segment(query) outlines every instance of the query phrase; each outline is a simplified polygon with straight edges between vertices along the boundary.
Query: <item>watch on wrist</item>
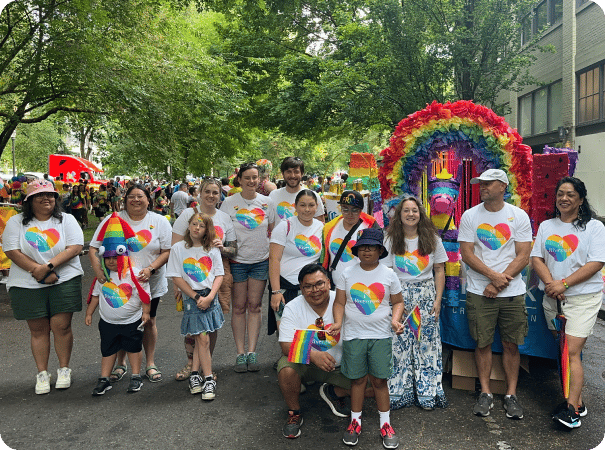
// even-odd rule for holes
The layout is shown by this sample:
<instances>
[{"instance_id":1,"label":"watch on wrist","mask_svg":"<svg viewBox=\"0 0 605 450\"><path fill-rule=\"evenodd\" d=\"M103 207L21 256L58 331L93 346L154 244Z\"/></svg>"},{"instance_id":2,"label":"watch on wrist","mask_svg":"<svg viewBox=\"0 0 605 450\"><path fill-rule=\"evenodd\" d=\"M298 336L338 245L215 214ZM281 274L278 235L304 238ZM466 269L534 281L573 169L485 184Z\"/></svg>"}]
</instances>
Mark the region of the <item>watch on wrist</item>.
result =
<instances>
[{"instance_id":1,"label":"watch on wrist","mask_svg":"<svg viewBox=\"0 0 605 450\"><path fill-rule=\"evenodd\" d=\"M273 294L271 295L280 294L284 294L286 290L287 289L278 289L280 290L275 290L271 292Z\"/></svg>"},{"instance_id":2,"label":"watch on wrist","mask_svg":"<svg viewBox=\"0 0 605 450\"><path fill-rule=\"evenodd\" d=\"M51 263L49 262L47 265L47 267L50 269L48 270L53 270L55 266Z\"/></svg>"},{"instance_id":3,"label":"watch on wrist","mask_svg":"<svg viewBox=\"0 0 605 450\"><path fill-rule=\"evenodd\" d=\"M156 273L156 269L151 266L149 266L150 273L152 274L152 275Z\"/></svg>"},{"instance_id":4,"label":"watch on wrist","mask_svg":"<svg viewBox=\"0 0 605 450\"><path fill-rule=\"evenodd\" d=\"M201 295L202 294L197 293L195 297L194 296L194 300L196 300L196 301L200 299Z\"/></svg>"}]
</instances>

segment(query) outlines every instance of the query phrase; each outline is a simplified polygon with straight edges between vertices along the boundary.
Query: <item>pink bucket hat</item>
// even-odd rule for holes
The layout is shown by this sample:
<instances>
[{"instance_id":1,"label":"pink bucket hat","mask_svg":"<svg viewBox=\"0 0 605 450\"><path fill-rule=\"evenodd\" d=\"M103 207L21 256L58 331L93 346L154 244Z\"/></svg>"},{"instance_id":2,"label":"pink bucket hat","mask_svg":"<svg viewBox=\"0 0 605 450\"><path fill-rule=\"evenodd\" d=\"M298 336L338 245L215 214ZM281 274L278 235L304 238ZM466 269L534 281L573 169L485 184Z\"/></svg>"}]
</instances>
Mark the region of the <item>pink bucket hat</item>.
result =
<instances>
[{"instance_id":1,"label":"pink bucket hat","mask_svg":"<svg viewBox=\"0 0 605 450\"><path fill-rule=\"evenodd\" d=\"M55 198L59 197L57 192L56 192L52 182L42 179L38 179L28 183L27 187L25 200L29 199L33 195L44 192L51 192L55 194Z\"/></svg>"}]
</instances>

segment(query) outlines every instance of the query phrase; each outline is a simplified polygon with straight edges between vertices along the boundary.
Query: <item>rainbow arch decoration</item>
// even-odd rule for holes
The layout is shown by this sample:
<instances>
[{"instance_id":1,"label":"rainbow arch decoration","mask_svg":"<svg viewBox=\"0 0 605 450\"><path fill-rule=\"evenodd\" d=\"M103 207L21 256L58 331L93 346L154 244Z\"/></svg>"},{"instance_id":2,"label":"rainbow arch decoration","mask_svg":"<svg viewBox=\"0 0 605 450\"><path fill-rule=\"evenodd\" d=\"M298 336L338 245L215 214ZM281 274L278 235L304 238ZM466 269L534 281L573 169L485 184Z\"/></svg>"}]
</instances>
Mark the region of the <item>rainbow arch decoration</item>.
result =
<instances>
[{"instance_id":1,"label":"rainbow arch decoration","mask_svg":"<svg viewBox=\"0 0 605 450\"><path fill-rule=\"evenodd\" d=\"M503 117L497 115L489 108L464 100L442 104L434 101L424 109L416 112L403 119L396 128L390 140L390 145L380 153L383 158L379 173L382 198L386 200L407 193L419 195L419 181L431 160L435 158L439 152L455 150L459 159L472 159L479 174L490 168L499 168L508 173L509 181L507 200L529 213L531 208L532 152L529 146L522 144L522 139L517 130L510 127Z\"/></svg>"}]
</instances>

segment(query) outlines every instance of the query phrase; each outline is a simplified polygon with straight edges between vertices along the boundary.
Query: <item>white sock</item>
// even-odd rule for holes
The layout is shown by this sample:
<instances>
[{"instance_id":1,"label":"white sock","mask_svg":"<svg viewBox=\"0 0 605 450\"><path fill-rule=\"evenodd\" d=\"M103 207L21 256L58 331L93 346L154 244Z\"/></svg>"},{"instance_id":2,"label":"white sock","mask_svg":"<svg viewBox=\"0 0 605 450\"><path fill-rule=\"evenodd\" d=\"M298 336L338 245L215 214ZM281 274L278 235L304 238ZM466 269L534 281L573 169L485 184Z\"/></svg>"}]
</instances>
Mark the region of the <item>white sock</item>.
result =
<instances>
[{"instance_id":1,"label":"white sock","mask_svg":"<svg viewBox=\"0 0 605 450\"><path fill-rule=\"evenodd\" d=\"M351 422L356 419L359 424L361 427L361 418L362 412L355 412L351 411Z\"/></svg>"},{"instance_id":2,"label":"white sock","mask_svg":"<svg viewBox=\"0 0 605 450\"><path fill-rule=\"evenodd\" d=\"M380 419L380 426L382 429L382 427L385 423L390 424L390 410L383 412L379 411Z\"/></svg>"}]
</instances>

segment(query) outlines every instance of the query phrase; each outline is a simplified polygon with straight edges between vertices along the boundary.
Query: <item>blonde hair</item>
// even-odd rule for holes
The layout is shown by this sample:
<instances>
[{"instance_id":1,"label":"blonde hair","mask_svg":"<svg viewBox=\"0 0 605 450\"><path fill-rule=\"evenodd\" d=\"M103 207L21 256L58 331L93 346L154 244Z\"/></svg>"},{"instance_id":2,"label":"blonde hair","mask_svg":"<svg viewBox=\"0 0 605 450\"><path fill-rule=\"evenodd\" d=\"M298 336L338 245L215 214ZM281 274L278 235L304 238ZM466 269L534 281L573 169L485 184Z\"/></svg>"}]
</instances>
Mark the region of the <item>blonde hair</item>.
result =
<instances>
[{"instance_id":1,"label":"blonde hair","mask_svg":"<svg viewBox=\"0 0 605 450\"><path fill-rule=\"evenodd\" d=\"M197 219L203 222L206 228L206 232L202 238L201 243L204 250L208 252L212 248L212 244L216 237L216 234L213 222L211 217L207 215L199 213L195 213L190 219L188 223L190 225L193 221ZM185 232L183 240L185 241L185 247L189 248L193 246L193 242L190 233L189 226L188 227Z\"/></svg>"}]
</instances>

